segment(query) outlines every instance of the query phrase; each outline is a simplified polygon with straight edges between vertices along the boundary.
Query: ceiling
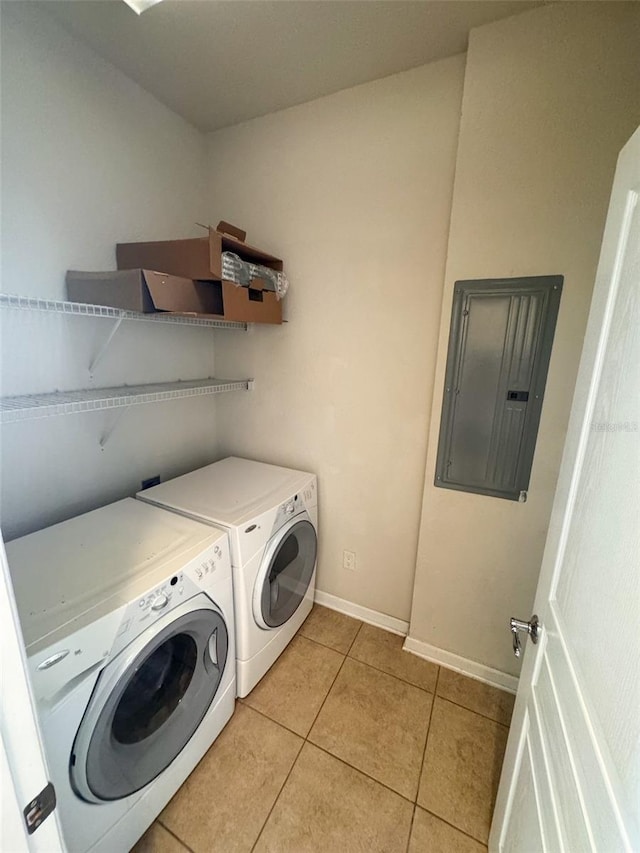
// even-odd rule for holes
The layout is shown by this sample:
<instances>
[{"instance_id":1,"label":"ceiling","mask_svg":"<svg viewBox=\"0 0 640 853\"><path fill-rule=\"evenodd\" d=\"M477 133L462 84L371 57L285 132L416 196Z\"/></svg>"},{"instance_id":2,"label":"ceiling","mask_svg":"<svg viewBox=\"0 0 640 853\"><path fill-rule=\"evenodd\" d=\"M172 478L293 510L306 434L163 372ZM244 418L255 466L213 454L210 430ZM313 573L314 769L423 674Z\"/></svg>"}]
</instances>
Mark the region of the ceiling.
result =
<instances>
[{"instance_id":1,"label":"ceiling","mask_svg":"<svg viewBox=\"0 0 640 853\"><path fill-rule=\"evenodd\" d=\"M120 0L44 0L38 3L57 19L59 23L200 130L211 131L320 97L353 86L465 51L470 28L542 5L528 0L166 0L138 16Z\"/></svg>"}]
</instances>

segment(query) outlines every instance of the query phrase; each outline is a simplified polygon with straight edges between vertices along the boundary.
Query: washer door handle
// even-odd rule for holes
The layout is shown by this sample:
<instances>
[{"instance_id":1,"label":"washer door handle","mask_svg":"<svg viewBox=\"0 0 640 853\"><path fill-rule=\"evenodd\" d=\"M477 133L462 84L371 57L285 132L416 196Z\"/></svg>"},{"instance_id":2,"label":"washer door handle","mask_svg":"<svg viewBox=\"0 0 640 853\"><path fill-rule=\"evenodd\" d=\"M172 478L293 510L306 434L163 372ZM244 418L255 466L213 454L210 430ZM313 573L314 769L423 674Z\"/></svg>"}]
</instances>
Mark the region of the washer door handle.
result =
<instances>
[{"instance_id":1,"label":"washer door handle","mask_svg":"<svg viewBox=\"0 0 640 853\"><path fill-rule=\"evenodd\" d=\"M216 668L219 664L218 657L218 629L216 628L211 635L209 639L208 646L208 650L210 658L212 662Z\"/></svg>"}]
</instances>

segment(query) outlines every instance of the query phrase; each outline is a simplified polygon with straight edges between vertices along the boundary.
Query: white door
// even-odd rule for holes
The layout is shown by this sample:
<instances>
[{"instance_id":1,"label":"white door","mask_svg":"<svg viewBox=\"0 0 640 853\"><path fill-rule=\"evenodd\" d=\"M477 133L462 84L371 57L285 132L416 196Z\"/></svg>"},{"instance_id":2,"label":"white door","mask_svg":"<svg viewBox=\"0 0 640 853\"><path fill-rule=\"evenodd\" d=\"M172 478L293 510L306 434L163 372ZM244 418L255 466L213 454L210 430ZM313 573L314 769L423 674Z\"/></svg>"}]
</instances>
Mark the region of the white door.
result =
<instances>
[{"instance_id":1,"label":"white door","mask_svg":"<svg viewBox=\"0 0 640 853\"><path fill-rule=\"evenodd\" d=\"M528 640L489 842L491 851L552 851L612 853L640 850L640 497L640 128L621 152L614 183L580 369L534 609L543 628L537 646ZM530 614L513 614L527 620Z\"/></svg>"},{"instance_id":2,"label":"white door","mask_svg":"<svg viewBox=\"0 0 640 853\"><path fill-rule=\"evenodd\" d=\"M1 649L0 734L0 771L1 775L0 850L4 853L54 853L65 850L54 811L32 834L28 836L22 812L24 807L44 789L49 780L26 666L26 657L3 542L0 536L0 645Z\"/></svg>"}]
</instances>

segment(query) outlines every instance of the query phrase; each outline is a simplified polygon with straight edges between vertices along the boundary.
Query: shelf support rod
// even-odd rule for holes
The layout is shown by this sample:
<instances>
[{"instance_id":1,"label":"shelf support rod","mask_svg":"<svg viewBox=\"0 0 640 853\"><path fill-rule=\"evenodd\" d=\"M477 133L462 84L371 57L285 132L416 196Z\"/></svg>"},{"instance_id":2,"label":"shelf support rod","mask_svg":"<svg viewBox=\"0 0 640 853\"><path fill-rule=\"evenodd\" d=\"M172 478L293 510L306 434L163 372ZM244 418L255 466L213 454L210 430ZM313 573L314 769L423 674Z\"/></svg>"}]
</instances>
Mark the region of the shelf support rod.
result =
<instances>
[{"instance_id":1,"label":"shelf support rod","mask_svg":"<svg viewBox=\"0 0 640 853\"><path fill-rule=\"evenodd\" d=\"M104 356L107 350L119 328L122 322L123 318L119 316L116 320L109 334L89 365L89 373L92 377L97 366Z\"/></svg>"},{"instance_id":2,"label":"shelf support rod","mask_svg":"<svg viewBox=\"0 0 640 853\"><path fill-rule=\"evenodd\" d=\"M131 406L124 406L117 409L113 418L103 433L99 441L100 450L104 450L104 449L119 423L123 415Z\"/></svg>"}]
</instances>

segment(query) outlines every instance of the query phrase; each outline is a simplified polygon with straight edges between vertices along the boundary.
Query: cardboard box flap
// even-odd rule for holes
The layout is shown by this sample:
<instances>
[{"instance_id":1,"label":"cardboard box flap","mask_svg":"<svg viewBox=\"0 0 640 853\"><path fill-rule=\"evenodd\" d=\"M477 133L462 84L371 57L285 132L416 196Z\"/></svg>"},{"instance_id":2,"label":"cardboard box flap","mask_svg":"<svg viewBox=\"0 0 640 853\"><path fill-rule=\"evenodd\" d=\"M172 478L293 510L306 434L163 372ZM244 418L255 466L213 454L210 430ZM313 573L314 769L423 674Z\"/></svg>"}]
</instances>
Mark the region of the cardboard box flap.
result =
<instances>
[{"instance_id":1,"label":"cardboard box flap","mask_svg":"<svg viewBox=\"0 0 640 853\"><path fill-rule=\"evenodd\" d=\"M223 306L220 286L216 287L210 282L203 282L146 269L129 269L120 271L92 272L68 271L66 277L68 297L73 301L109 306L144 313L152 313L158 311L178 313L223 315Z\"/></svg>"},{"instance_id":2,"label":"cardboard box flap","mask_svg":"<svg viewBox=\"0 0 640 853\"><path fill-rule=\"evenodd\" d=\"M210 241L208 237L181 240L148 242L144 243L119 243L116 247L116 257L119 270L136 269L159 270L174 276L194 280L216 279L216 275L212 275L210 267Z\"/></svg>"},{"instance_id":3,"label":"cardboard box flap","mask_svg":"<svg viewBox=\"0 0 640 853\"><path fill-rule=\"evenodd\" d=\"M283 267L282 261L274 256L262 251L243 242L238 241L233 238L226 235L221 235L222 250L227 251L234 252L245 260L249 260L277 270L281 271Z\"/></svg>"},{"instance_id":4,"label":"cardboard box flap","mask_svg":"<svg viewBox=\"0 0 640 853\"><path fill-rule=\"evenodd\" d=\"M210 254L210 270L220 278L222 277L221 264L221 254L226 251L235 253L245 261L249 261L266 266L277 271L283 271L283 261L275 257L229 235L211 229L209 238L210 244L209 248Z\"/></svg>"},{"instance_id":5,"label":"cardboard box flap","mask_svg":"<svg viewBox=\"0 0 640 853\"><path fill-rule=\"evenodd\" d=\"M220 220L216 228L219 233L228 235L244 243L246 240L246 231L243 230L223 220Z\"/></svg>"},{"instance_id":6,"label":"cardboard box flap","mask_svg":"<svg viewBox=\"0 0 640 853\"><path fill-rule=\"evenodd\" d=\"M268 281L261 278L252 278L249 285L249 289L253 290L266 291L275 291L272 283Z\"/></svg>"},{"instance_id":7,"label":"cardboard box flap","mask_svg":"<svg viewBox=\"0 0 640 853\"><path fill-rule=\"evenodd\" d=\"M155 271L147 270L141 270L142 279L147 288L154 307L158 311L188 312L194 310L193 295L193 284L192 280Z\"/></svg>"},{"instance_id":8,"label":"cardboard box flap","mask_svg":"<svg viewBox=\"0 0 640 853\"><path fill-rule=\"evenodd\" d=\"M178 277L202 281L207 280L222 281L222 251L232 252L238 255L245 261L265 266L279 273L284 269L282 260L259 250L233 237L211 229L207 237L192 238L177 240L117 244L116 249L117 266L120 270L133 269L159 270Z\"/></svg>"},{"instance_id":9,"label":"cardboard box flap","mask_svg":"<svg viewBox=\"0 0 640 853\"><path fill-rule=\"evenodd\" d=\"M149 292L145 285L140 268L123 271L96 272L68 270L66 274L67 296L72 301L119 308L139 312L146 313L154 311L154 306Z\"/></svg>"}]
</instances>

